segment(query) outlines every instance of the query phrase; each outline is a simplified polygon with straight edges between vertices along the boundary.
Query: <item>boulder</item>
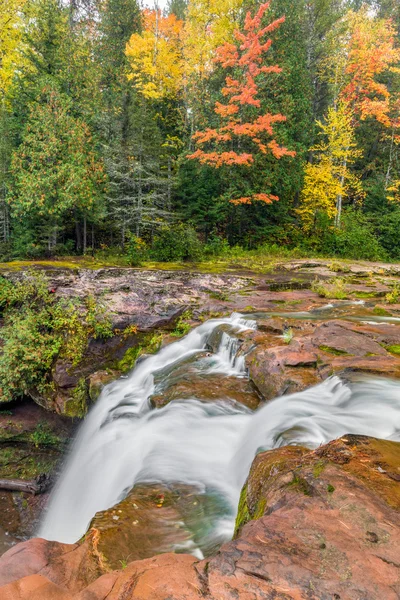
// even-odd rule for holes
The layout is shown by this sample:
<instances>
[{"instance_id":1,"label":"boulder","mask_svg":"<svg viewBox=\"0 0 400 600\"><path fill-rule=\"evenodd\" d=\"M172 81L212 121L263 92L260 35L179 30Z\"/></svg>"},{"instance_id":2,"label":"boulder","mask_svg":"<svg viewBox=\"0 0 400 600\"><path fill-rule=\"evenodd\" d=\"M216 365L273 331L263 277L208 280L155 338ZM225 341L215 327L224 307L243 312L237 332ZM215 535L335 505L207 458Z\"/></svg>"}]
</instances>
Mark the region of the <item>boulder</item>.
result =
<instances>
[{"instance_id":1,"label":"boulder","mask_svg":"<svg viewBox=\"0 0 400 600\"><path fill-rule=\"evenodd\" d=\"M241 378L230 376L224 376L220 374L210 375L203 377L197 374L189 377L180 379L169 386L161 393L153 395L150 399L151 404L156 408L162 408L172 401L177 400L196 399L205 402L213 402L222 400L233 404L237 403L242 404L250 409L254 410L260 405L260 398L251 382L246 378Z\"/></svg>"},{"instance_id":2,"label":"boulder","mask_svg":"<svg viewBox=\"0 0 400 600\"><path fill-rule=\"evenodd\" d=\"M270 400L281 395L298 392L321 381L320 375L317 368L318 355L300 342L294 339L290 344L272 347L261 345L256 346L246 357L246 365L248 369L250 378L265 400Z\"/></svg>"}]
</instances>

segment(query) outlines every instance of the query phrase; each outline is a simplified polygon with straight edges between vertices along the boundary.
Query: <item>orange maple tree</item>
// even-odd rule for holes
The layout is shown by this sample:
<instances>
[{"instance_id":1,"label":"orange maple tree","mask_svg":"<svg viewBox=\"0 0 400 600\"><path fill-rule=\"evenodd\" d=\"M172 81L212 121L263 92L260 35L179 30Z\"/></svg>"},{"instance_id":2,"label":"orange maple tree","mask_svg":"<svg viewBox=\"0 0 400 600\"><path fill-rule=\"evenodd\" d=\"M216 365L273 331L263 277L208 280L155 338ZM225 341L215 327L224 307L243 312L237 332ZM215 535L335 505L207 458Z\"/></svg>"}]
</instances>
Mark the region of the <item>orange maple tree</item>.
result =
<instances>
[{"instance_id":1,"label":"orange maple tree","mask_svg":"<svg viewBox=\"0 0 400 600\"><path fill-rule=\"evenodd\" d=\"M363 120L371 116L388 128L392 124L389 115L391 108L391 93L387 84L379 80L380 75L396 70L396 65L400 60L400 49L395 45L396 35L396 30L393 23L390 19L371 19L363 12L353 16L352 32L349 42L347 62L345 72L349 80L342 91L341 96L352 108L356 116Z\"/></svg>"},{"instance_id":2,"label":"orange maple tree","mask_svg":"<svg viewBox=\"0 0 400 600\"><path fill-rule=\"evenodd\" d=\"M245 18L243 32L235 31L236 43L226 43L217 48L215 62L224 68L232 70L233 76L227 75L221 92L227 99L226 103L216 102L214 111L220 118L220 127L215 129L209 128L195 133L193 138L199 148L188 157L216 168L226 165L231 166L251 166L254 162L254 151L263 154L270 153L277 159L287 156L295 156L296 153L278 144L274 137L274 125L286 121L286 117L281 114L258 114L261 104L258 94L257 80L260 75L280 73L282 69L276 65L268 66L264 64L264 56L271 46L273 40L264 38L276 29L286 20L284 16L263 27L262 22L264 15L270 6L270 2L264 2L253 17L249 11ZM230 201L235 204L250 204L254 201L260 201L268 204L280 198L271 194L262 192ZM240 151L240 145L245 140L250 141L250 151ZM243 122L246 107L250 109L252 116L247 122ZM215 151L207 151L202 148L212 145L218 146Z\"/></svg>"}]
</instances>

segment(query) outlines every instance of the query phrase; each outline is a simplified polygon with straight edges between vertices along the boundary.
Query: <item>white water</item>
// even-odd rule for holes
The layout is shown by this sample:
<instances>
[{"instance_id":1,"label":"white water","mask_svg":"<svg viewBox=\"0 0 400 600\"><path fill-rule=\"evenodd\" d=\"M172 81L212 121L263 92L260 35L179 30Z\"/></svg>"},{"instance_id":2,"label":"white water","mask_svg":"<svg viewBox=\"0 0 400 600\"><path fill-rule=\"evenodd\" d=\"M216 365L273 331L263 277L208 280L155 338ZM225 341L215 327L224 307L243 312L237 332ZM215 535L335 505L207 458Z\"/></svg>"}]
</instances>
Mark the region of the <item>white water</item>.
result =
<instances>
[{"instance_id":1,"label":"white water","mask_svg":"<svg viewBox=\"0 0 400 600\"><path fill-rule=\"evenodd\" d=\"M237 357L237 338L222 332L218 354L205 356L206 341L214 330L227 325L236 332L255 327L255 323L235 314L229 319L211 320L197 328L187 336L141 362L127 379L121 379L107 386L81 428L51 499L50 506L39 535L47 539L73 543L85 532L94 514L117 503L135 483L144 481L181 482L198 485L206 493L216 493L225 500L225 511L215 519L215 538L230 537L240 490L247 476L251 462L258 450L296 443L314 447L347 433L356 433L400 441L400 386L398 382L376 379L348 386L335 377L320 385L300 393L279 398L253 413L241 406L223 401L207 404L195 399L172 402L161 410L151 410L149 399L174 373L191 371L206 377L208 373L244 377L244 357Z\"/></svg>"}]
</instances>

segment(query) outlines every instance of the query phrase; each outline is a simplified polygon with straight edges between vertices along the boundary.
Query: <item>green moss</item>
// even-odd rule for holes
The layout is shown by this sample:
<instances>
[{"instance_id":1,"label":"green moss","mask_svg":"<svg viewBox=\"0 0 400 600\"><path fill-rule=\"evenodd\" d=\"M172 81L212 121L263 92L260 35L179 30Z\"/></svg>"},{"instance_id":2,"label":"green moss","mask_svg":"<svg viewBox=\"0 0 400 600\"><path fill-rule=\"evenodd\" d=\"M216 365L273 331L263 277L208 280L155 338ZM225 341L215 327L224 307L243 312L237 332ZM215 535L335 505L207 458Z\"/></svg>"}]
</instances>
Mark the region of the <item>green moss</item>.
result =
<instances>
[{"instance_id":1,"label":"green moss","mask_svg":"<svg viewBox=\"0 0 400 600\"><path fill-rule=\"evenodd\" d=\"M207 292L209 293L210 298L215 299L222 301L229 301L230 297L230 296L227 292L221 291L220 292L216 291Z\"/></svg>"},{"instance_id":2,"label":"green moss","mask_svg":"<svg viewBox=\"0 0 400 600\"><path fill-rule=\"evenodd\" d=\"M354 293L355 298L364 299L373 298L377 296L376 292L368 292L362 291L358 291Z\"/></svg>"},{"instance_id":3,"label":"green moss","mask_svg":"<svg viewBox=\"0 0 400 600\"><path fill-rule=\"evenodd\" d=\"M31 445L29 446L6 446L0 445L0 477L5 478L28 479L33 479L43 473L50 473L54 468L60 457L60 454L56 448L47 448L44 450Z\"/></svg>"},{"instance_id":4,"label":"green moss","mask_svg":"<svg viewBox=\"0 0 400 600\"><path fill-rule=\"evenodd\" d=\"M145 354L152 354L158 351L163 343L164 334L161 332L139 335L137 345L133 346L127 350L122 359L113 364L113 368L121 373L125 373L131 370L135 365L138 358Z\"/></svg>"},{"instance_id":5,"label":"green moss","mask_svg":"<svg viewBox=\"0 0 400 600\"><path fill-rule=\"evenodd\" d=\"M64 409L64 414L69 417L74 418L83 418L86 416L88 409L88 392L86 380L83 376L79 381L77 385L74 389L72 393L72 397L65 402Z\"/></svg>"},{"instance_id":6,"label":"green moss","mask_svg":"<svg viewBox=\"0 0 400 600\"><path fill-rule=\"evenodd\" d=\"M313 475L316 479L317 478L321 475L324 470L326 466L326 464L324 461L320 460L315 465L313 469Z\"/></svg>"},{"instance_id":7,"label":"green moss","mask_svg":"<svg viewBox=\"0 0 400 600\"><path fill-rule=\"evenodd\" d=\"M254 511L255 512L252 512L251 516L253 520L256 520L262 517L265 513L266 508L267 506L267 502L266 498L261 498L259 502L258 502Z\"/></svg>"},{"instance_id":8,"label":"green moss","mask_svg":"<svg viewBox=\"0 0 400 600\"><path fill-rule=\"evenodd\" d=\"M391 313L390 313L382 307L376 306L373 310L374 315L381 316L391 316Z\"/></svg>"},{"instance_id":9,"label":"green moss","mask_svg":"<svg viewBox=\"0 0 400 600\"><path fill-rule=\"evenodd\" d=\"M330 484L329 485L328 483L327 488L328 493L333 493L335 491L335 487Z\"/></svg>"},{"instance_id":10,"label":"green moss","mask_svg":"<svg viewBox=\"0 0 400 600\"><path fill-rule=\"evenodd\" d=\"M387 351L393 354L400 355L400 345L392 345L390 346L386 346Z\"/></svg>"},{"instance_id":11,"label":"green moss","mask_svg":"<svg viewBox=\"0 0 400 600\"><path fill-rule=\"evenodd\" d=\"M115 368L123 373L125 373L133 368L135 364L138 357L143 353L143 349L141 345L137 345L139 346L134 346L128 349L121 360L115 363Z\"/></svg>"},{"instance_id":12,"label":"green moss","mask_svg":"<svg viewBox=\"0 0 400 600\"><path fill-rule=\"evenodd\" d=\"M240 497L237 515L235 525L235 530L234 537L236 537L241 529L249 522L252 518L249 511L247 503L247 482L242 489Z\"/></svg>"},{"instance_id":13,"label":"green moss","mask_svg":"<svg viewBox=\"0 0 400 600\"><path fill-rule=\"evenodd\" d=\"M338 356L342 356L345 355L349 356L349 353L345 351L335 348L329 346L322 345L318 347L320 348L319 349L324 352Z\"/></svg>"},{"instance_id":14,"label":"green moss","mask_svg":"<svg viewBox=\"0 0 400 600\"><path fill-rule=\"evenodd\" d=\"M290 487L297 490L301 493L307 496L312 496L312 488L311 486L306 479L302 477L296 473L292 481L289 485L289 487Z\"/></svg>"}]
</instances>

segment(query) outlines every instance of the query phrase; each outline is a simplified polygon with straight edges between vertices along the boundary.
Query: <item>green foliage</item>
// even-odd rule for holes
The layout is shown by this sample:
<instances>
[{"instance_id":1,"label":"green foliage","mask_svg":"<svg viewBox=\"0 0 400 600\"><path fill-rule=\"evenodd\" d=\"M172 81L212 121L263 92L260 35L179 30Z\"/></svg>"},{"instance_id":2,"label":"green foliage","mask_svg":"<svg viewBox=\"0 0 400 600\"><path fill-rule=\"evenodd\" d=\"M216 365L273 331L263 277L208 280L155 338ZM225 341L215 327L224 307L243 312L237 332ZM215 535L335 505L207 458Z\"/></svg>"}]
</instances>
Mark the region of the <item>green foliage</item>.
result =
<instances>
[{"instance_id":1,"label":"green foliage","mask_svg":"<svg viewBox=\"0 0 400 600\"><path fill-rule=\"evenodd\" d=\"M56 446L60 444L59 438L52 432L47 423L39 423L36 427L34 431L30 435L30 440L35 446L37 448L41 446Z\"/></svg>"},{"instance_id":2,"label":"green foliage","mask_svg":"<svg viewBox=\"0 0 400 600\"><path fill-rule=\"evenodd\" d=\"M14 215L18 220L23 216L25 223L30 221L34 226L39 220L43 223L41 238L47 240L50 251L57 243L57 229L67 215L74 211L86 216L101 216L101 208L98 203L105 180L102 163L96 154L92 137L86 124L73 116L71 100L53 87L46 86L31 107L28 121L23 132L22 143L13 155L11 165L11 173L13 177L13 186L9 201Z\"/></svg>"},{"instance_id":3,"label":"green foliage","mask_svg":"<svg viewBox=\"0 0 400 600\"><path fill-rule=\"evenodd\" d=\"M185 311L179 318L176 324L174 330L170 333L174 337L181 337L186 335L190 331L191 327L190 320L192 316L191 311Z\"/></svg>"},{"instance_id":4,"label":"green foliage","mask_svg":"<svg viewBox=\"0 0 400 600\"><path fill-rule=\"evenodd\" d=\"M31 392L47 395L52 393L48 376L56 359L61 356L75 365L79 363L85 352L90 339L106 338L112 335L111 324L103 308L90 296L81 307L73 302L57 298L49 287L49 282L43 274L32 272L11 287L4 280L0 280L0 298L3 298L4 326L0 331L0 335L3 342L0 354L0 401L7 402Z\"/></svg>"},{"instance_id":5,"label":"green foliage","mask_svg":"<svg viewBox=\"0 0 400 600\"><path fill-rule=\"evenodd\" d=\"M127 237L128 238L127 245L127 250L126 254L127 256L128 264L133 267L137 267L141 265L146 256L146 245L144 241L140 238L136 236L131 233L129 233Z\"/></svg>"},{"instance_id":6,"label":"green foliage","mask_svg":"<svg viewBox=\"0 0 400 600\"><path fill-rule=\"evenodd\" d=\"M213 63L213 70L199 68L188 55L189 71L185 93L156 101L142 98L127 76L129 65L124 51L132 34L141 32L144 25L139 0L106 0L96 3L53 0L34 0L22 4L11 0L1 8L0 22L4 21L0 70L0 260L81 254L93 253L122 265L140 266L148 257L157 261L199 261L204 255L211 267L222 269L232 264L263 272L268 270L276 259L315 255L354 259L379 260L400 259L400 209L396 200L388 201L388 192L400 178L400 147L388 126L371 118L360 121L354 129L359 155L355 162L339 161L355 181L360 179L367 196L360 207L353 190L349 190L340 230L320 211L313 215L309 234L305 235L297 219L305 175L319 159L310 149L318 144L317 121L322 123L338 97L337 78L333 77L332 64L342 67L345 12L350 8L359 11L363 3L325 0L274 0L265 18L265 24L286 14L286 22L273 32L265 66L278 64L283 71L258 78L260 114L283 112L288 119L279 125L278 143L297 152L294 158L277 161L261 152L250 171L229 168L213 169L186 159L193 150L192 134L199 129L218 128L218 116L212 111L216 101L222 102L223 69ZM261 190L281 198L270 205L232 206L227 200L239 196L249 197ZM400 10L394 0L374 2L374 18L391 18L399 30ZM400 91L400 74L394 70L381 76L380 83L388 86L393 101ZM169 0L166 11L190 21L186 0ZM249 3L225 3L242 25ZM319 207L324 189L311 180L312 202ZM391 103L390 122L395 125L399 118L398 107ZM230 151L245 150L243 137ZM233 21L221 14L220 24ZM185 224L168 226L179 220ZM145 240L148 251L138 240Z\"/></svg>"},{"instance_id":7,"label":"green foliage","mask_svg":"<svg viewBox=\"0 0 400 600\"><path fill-rule=\"evenodd\" d=\"M294 334L292 328L288 328L287 330L286 328L283 334L283 339L286 344L290 344L294 336Z\"/></svg>"},{"instance_id":8,"label":"green foliage","mask_svg":"<svg viewBox=\"0 0 400 600\"><path fill-rule=\"evenodd\" d=\"M151 253L151 256L156 260L161 262L176 261L197 261L201 259L203 252L201 244L193 227L181 223L168 227L163 227L155 238Z\"/></svg>"},{"instance_id":9,"label":"green foliage","mask_svg":"<svg viewBox=\"0 0 400 600\"><path fill-rule=\"evenodd\" d=\"M399 302L400 294L400 289L398 285L399 284L395 284L392 289L385 297L386 301L390 304L396 304Z\"/></svg>"},{"instance_id":10,"label":"green foliage","mask_svg":"<svg viewBox=\"0 0 400 600\"><path fill-rule=\"evenodd\" d=\"M328 281L317 280L312 283L312 290L320 296L325 298L332 299L346 299L348 295L346 283L343 278L336 277Z\"/></svg>"}]
</instances>

